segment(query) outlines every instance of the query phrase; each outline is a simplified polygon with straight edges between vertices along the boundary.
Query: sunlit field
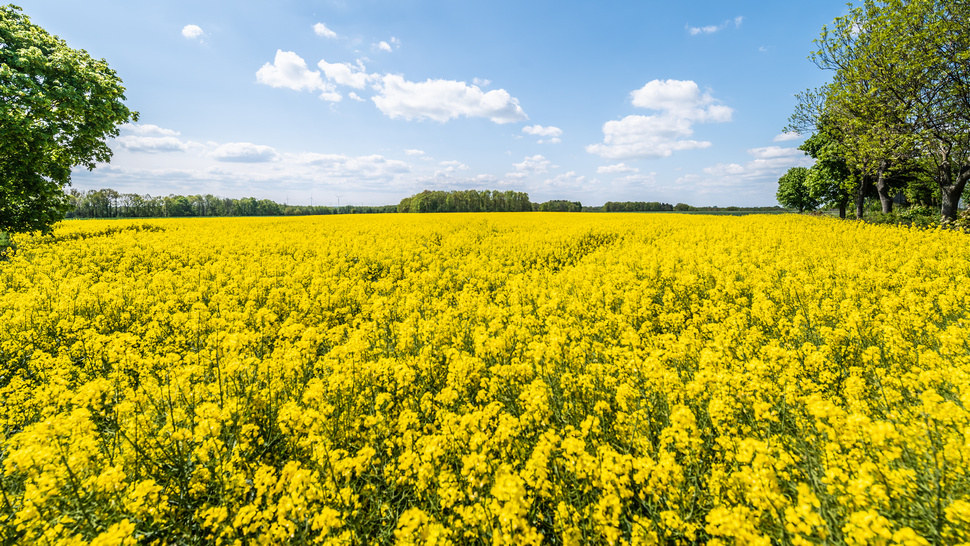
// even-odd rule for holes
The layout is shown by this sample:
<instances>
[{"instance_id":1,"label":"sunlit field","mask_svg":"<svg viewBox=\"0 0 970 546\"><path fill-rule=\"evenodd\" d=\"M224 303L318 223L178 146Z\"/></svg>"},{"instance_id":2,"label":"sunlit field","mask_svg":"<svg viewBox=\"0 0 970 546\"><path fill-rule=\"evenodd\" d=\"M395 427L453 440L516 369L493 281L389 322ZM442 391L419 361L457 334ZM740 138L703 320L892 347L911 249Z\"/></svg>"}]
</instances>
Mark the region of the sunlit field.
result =
<instances>
[{"instance_id":1,"label":"sunlit field","mask_svg":"<svg viewBox=\"0 0 970 546\"><path fill-rule=\"evenodd\" d=\"M329 543L536 544L540 543L887 544L955 543L970 540L970 238L957 232L913 230L802 216L709 217L676 215L519 213L65 222L50 237L15 236L18 252L0 264L0 484L0 541L4 544L228 544Z\"/></svg>"}]
</instances>

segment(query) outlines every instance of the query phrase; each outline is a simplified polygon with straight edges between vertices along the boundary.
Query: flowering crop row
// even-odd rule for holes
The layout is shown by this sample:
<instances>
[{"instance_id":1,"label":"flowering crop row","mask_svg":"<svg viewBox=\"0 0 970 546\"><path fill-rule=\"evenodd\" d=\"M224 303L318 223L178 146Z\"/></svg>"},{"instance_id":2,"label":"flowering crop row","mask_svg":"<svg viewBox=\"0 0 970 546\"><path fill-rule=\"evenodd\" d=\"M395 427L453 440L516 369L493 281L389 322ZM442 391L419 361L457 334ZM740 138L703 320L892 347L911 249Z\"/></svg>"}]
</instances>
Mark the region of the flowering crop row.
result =
<instances>
[{"instance_id":1,"label":"flowering crop row","mask_svg":"<svg viewBox=\"0 0 970 546\"><path fill-rule=\"evenodd\" d=\"M970 541L970 246L965 235L789 216L709 217L669 215L458 214L354 217L68 222L46 237L18 237L16 254L0 266L0 543L74 544L479 543L941 544Z\"/></svg>"}]
</instances>

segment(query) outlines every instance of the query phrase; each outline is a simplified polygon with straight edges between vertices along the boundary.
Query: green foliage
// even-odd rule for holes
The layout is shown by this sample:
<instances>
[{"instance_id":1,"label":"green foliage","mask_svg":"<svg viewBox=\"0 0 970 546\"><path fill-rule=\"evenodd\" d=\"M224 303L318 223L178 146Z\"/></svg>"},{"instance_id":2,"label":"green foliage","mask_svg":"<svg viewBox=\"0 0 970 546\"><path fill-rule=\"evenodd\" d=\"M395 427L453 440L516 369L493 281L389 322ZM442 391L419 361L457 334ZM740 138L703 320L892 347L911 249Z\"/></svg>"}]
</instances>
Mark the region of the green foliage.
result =
<instances>
[{"instance_id":1,"label":"green foliage","mask_svg":"<svg viewBox=\"0 0 970 546\"><path fill-rule=\"evenodd\" d=\"M180 195L158 196L119 193L112 189L101 189L84 192L72 189L68 196L71 208L65 216L69 218L132 218L165 217L262 216L281 216L380 213L397 212L397 205L373 206L344 205L340 207L283 205L268 199L259 199L248 197L238 199L218 197L210 194L202 195Z\"/></svg>"},{"instance_id":2,"label":"green foliage","mask_svg":"<svg viewBox=\"0 0 970 546\"><path fill-rule=\"evenodd\" d=\"M70 204L62 189L70 183L71 169L79 165L92 170L98 162L108 162L112 154L105 140L118 134L117 125L138 119L136 114L124 105L124 90L118 77L105 61L92 59L85 51L72 49L61 39L32 24L17 6L0 6L0 230L13 232L46 231L69 210Z\"/></svg>"},{"instance_id":3,"label":"green foliage","mask_svg":"<svg viewBox=\"0 0 970 546\"><path fill-rule=\"evenodd\" d=\"M939 225L940 219L938 210L931 208L916 205L899 209L889 213L882 213L875 211L865 217L867 223L879 224L906 225L914 227L925 228L930 228Z\"/></svg>"},{"instance_id":4,"label":"green foliage","mask_svg":"<svg viewBox=\"0 0 970 546\"><path fill-rule=\"evenodd\" d=\"M608 202L603 205L603 212L649 212L670 211L675 210L673 206L667 203L655 202Z\"/></svg>"},{"instance_id":5,"label":"green foliage","mask_svg":"<svg viewBox=\"0 0 970 546\"><path fill-rule=\"evenodd\" d=\"M818 131L807 139L799 148L812 158L816 159L816 163L810 168L805 181L810 196L818 205L839 208L840 216L844 217L847 204L851 199L857 184L857 177L854 176L845 159L845 152L838 137L833 134L834 127L826 123L821 123Z\"/></svg>"},{"instance_id":6,"label":"green foliage","mask_svg":"<svg viewBox=\"0 0 970 546\"><path fill-rule=\"evenodd\" d=\"M970 78L970 3L964 1L920 0L867 0L822 30L813 59L819 67L833 71L833 80L821 89L803 94L792 122L797 127L830 125L848 167L857 174L856 213L862 215L870 184L876 189L884 212L892 211L892 195L901 190L918 203L939 205L942 218L953 220L957 212L957 204L970 178ZM927 180L931 176L937 190L928 192Z\"/></svg>"},{"instance_id":7,"label":"green foliage","mask_svg":"<svg viewBox=\"0 0 970 546\"><path fill-rule=\"evenodd\" d=\"M533 211L533 206L527 193L514 191L476 190L450 191L451 192L423 190L422 192L403 199L396 208L398 212L508 212Z\"/></svg>"},{"instance_id":8,"label":"green foliage","mask_svg":"<svg viewBox=\"0 0 970 546\"><path fill-rule=\"evenodd\" d=\"M809 169L802 167L793 167L784 175L778 180L778 189L776 195L778 202L784 207L797 210L800 213L806 210L814 210L818 207L818 203L813 197L806 180L809 175Z\"/></svg>"},{"instance_id":9,"label":"green foliage","mask_svg":"<svg viewBox=\"0 0 970 546\"><path fill-rule=\"evenodd\" d=\"M545 212L547 211L552 212L581 212L583 209L582 203L577 201L557 200L550 200L538 205L538 210Z\"/></svg>"},{"instance_id":10,"label":"green foliage","mask_svg":"<svg viewBox=\"0 0 970 546\"><path fill-rule=\"evenodd\" d=\"M0 232L0 260L4 259L11 253L15 250L15 248L12 242L9 234L5 232Z\"/></svg>"}]
</instances>

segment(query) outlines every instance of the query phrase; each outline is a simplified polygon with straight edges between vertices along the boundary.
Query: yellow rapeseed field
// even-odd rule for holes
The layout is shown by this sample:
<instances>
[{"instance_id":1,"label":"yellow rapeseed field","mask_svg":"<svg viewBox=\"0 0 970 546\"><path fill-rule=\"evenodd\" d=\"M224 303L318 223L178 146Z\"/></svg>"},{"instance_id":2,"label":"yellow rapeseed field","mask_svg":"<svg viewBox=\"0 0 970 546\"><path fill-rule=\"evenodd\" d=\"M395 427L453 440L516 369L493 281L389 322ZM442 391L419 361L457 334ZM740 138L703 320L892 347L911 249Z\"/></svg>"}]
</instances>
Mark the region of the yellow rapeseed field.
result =
<instances>
[{"instance_id":1,"label":"yellow rapeseed field","mask_svg":"<svg viewBox=\"0 0 970 546\"><path fill-rule=\"evenodd\" d=\"M0 264L0 544L16 544L565 544L952 544L970 540L970 238L957 232L912 230L801 216L705 217L701 216L522 213L67 222L53 236L17 236L18 252Z\"/></svg>"}]
</instances>

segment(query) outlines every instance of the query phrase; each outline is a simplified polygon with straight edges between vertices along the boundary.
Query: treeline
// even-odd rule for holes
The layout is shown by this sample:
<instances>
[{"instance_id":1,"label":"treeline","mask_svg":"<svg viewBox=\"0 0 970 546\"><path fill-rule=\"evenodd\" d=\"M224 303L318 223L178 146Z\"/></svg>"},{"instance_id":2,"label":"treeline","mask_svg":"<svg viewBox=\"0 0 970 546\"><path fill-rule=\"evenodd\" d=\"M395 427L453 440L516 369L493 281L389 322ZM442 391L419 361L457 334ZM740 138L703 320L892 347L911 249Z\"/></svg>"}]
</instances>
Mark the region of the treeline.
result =
<instances>
[{"instance_id":1,"label":"treeline","mask_svg":"<svg viewBox=\"0 0 970 546\"><path fill-rule=\"evenodd\" d=\"M436 191L426 190L419 193L403 199L397 206L397 212L414 213L443 212L510 212L529 211L533 210L533 206L526 192L484 190Z\"/></svg>"},{"instance_id":2,"label":"treeline","mask_svg":"<svg viewBox=\"0 0 970 546\"><path fill-rule=\"evenodd\" d=\"M689 210L689 206L681 202L676 205L672 205L668 203L632 201L626 202L614 202L610 201L605 203L601 210L605 212L644 212L675 211L673 210L684 211Z\"/></svg>"},{"instance_id":3,"label":"treeline","mask_svg":"<svg viewBox=\"0 0 970 546\"><path fill-rule=\"evenodd\" d=\"M579 201L558 200L551 200L540 204L534 204L534 210L545 212L581 212L585 209Z\"/></svg>"},{"instance_id":4,"label":"treeline","mask_svg":"<svg viewBox=\"0 0 970 546\"><path fill-rule=\"evenodd\" d=\"M342 206L338 207L285 205L266 199L250 197L236 199L219 197L210 194L200 195L179 195L157 196L121 193L111 188L87 191L72 190L67 196L71 208L67 211L66 218L128 218L175 217L257 216L312 215L376 213L396 212L396 205L378 206Z\"/></svg>"},{"instance_id":5,"label":"treeline","mask_svg":"<svg viewBox=\"0 0 970 546\"><path fill-rule=\"evenodd\" d=\"M424 191L403 199L398 205L368 206L347 205L338 207L293 205L280 204L268 199L244 198L224 198L210 194L154 196L119 192L112 189L81 191L74 189L67 196L70 208L66 214L66 218L128 218L248 216L281 216L415 212L423 213L448 212L524 212L528 211L557 212L773 212L784 210L779 207L696 207L681 203L674 205L658 202L608 202L601 206L583 206L580 201L552 200L541 203L533 203L526 192L488 190Z\"/></svg>"}]
</instances>

